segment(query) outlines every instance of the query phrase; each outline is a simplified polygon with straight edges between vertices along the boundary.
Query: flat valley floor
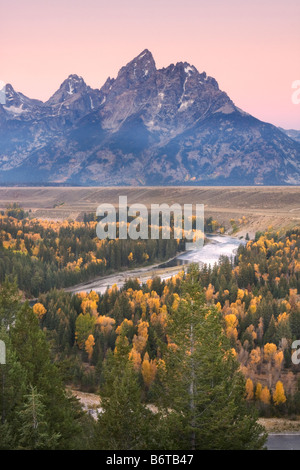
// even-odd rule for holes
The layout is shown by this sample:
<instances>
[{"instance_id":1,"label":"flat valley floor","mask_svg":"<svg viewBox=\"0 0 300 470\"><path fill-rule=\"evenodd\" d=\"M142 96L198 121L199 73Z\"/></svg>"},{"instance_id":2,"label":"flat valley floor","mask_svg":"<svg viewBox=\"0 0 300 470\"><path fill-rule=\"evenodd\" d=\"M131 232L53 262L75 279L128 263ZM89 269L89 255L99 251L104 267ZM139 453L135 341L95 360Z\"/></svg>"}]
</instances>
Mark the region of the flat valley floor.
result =
<instances>
[{"instance_id":1,"label":"flat valley floor","mask_svg":"<svg viewBox=\"0 0 300 470\"><path fill-rule=\"evenodd\" d=\"M287 229L300 224L300 186L292 187L282 186L250 187L179 187L169 186L171 187L0 187L0 209L5 209L9 203L18 202L25 210L31 210L33 216L40 218L60 220L65 219L81 220L84 213L95 212L98 205L105 203L110 203L118 206L119 196L127 196L128 204L143 203L148 207L153 203L166 203L170 205L174 203L185 204L204 204L205 210L205 217L211 217L229 228L231 218L237 221L244 216L246 220L239 229L239 234L244 235L248 232L249 236L254 235L257 230L264 230L271 226L275 229Z\"/></svg>"}]
</instances>

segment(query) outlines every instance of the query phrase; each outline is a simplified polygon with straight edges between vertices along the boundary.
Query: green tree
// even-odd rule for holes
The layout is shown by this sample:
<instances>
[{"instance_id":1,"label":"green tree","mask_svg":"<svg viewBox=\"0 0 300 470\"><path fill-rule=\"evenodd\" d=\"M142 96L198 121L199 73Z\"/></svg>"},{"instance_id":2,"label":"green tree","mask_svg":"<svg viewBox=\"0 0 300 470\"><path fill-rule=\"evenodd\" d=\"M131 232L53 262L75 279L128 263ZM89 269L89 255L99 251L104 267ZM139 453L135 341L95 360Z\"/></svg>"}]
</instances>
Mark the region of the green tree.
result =
<instances>
[{"instance_id":1,"label":"green tree","mask_svg":"<svg viewBox=\"0 0 300 470\"><path fill-rule=\"evenodd\" d=\"M3 326L6 330L11 325L15 318L17 312L20 306L20 296L15 279L13 283L9 281L7 276L4 281L0 287L0 327Z\"/></svg>"},{"instance_id":2,"label":"green tree","mask_svg":"<svg viewBox=\"0 0 300 470\"><path fill-rule=\"evenodd\" d=\"M50 350L44 332L40 330L38 320L27 302L20 309L17 314L15 323L10 333L11 341L11 346L15 354L16 360L23 370L26 377L27 390L31 385L36 388L41 396L41 401L45 409L45 419L48 424L51 435L59 436L57 443L57 449L69 449L75 448L75 440L81 435L81 446L85 445L85 439L81 432L81 425L84 418L79 404L75 398L68 396L57 366L51 361ZM24 396L21 402L24 403Z\"/></svg>"},{"instance_id":3,"label":"green tree","mask_svg":"<svg viewBox=\"0 0 300 470\"><path fill-rule=\"evenodd\" d=\"M277 335L276 324L275 320L274 315L272 315L269 325L265 333L264 338L264 343L271 343L278 344L278 342L276 339Z\"/></svg>"},{"instance_id":4,"label":"green tree","mask_svg":"<svg viewBox=\"0 0 300 470\"><path fill-rule=\"evenodd\" d=\"M30 389L30 393L25 397L25 401L21 409L18 413L19 423L19 429L18 448L34 450L55 449L58 445L60 435L52 432L46 420L46 410L45 406L42 402L42 398L40 394L38 394L36 388L31 386Z\"/></svg>"},{"instance_id":5,"label":"green tree","mask_svg":"<svg viewBox=\"0 0 300 470\"><path fill-rule=\"evenodd\" d=\"M90 315L89 313L83 314L82 313L77 317L75 326L76 330L75 335L77 344L80 349L83 349L84 347L85 342L90 334L93 334L96 320L94 316Z\"/></svg>"},{"instance_id":6,"label":"green tree","mask_svg":"<svg viewBox=\"0 0 300 470\"><path fill-rule=\"evenodd\" d=\"M171 342L165 354L165 372L161 373L162 390L160 394L166 418L169 423L169 428L174 430L172 440L168 445L177 449L227 449L258 449L262 447L266 438L263 428L256 423L256 418L248 408L244 399L245 389L245 379L238 371L239 365L232 353L227 339L223 331L221 315L214 306L206 306L203 292L199 283L199 272L197 267L192 265L182 286L181 299L178 309L174 311L170 317L168 331Z\"/></svg>"},{"instance_id":7,"label":"green tree","mask_svg":"<svg viewBox=\"0 0 300 470\"><path fill-rule=\"evenodd\" d=\"M109 354L104 367L104 384L100 391L101 401L101 410L96 427L95 448L103 450L131 450L158 449L157 433L159 416L152 413L141 401L142 392L132 363L129 359L129 347L128 340L122 332L118 339L116 348L114 352Z\"/></svg>"}]
</instances>

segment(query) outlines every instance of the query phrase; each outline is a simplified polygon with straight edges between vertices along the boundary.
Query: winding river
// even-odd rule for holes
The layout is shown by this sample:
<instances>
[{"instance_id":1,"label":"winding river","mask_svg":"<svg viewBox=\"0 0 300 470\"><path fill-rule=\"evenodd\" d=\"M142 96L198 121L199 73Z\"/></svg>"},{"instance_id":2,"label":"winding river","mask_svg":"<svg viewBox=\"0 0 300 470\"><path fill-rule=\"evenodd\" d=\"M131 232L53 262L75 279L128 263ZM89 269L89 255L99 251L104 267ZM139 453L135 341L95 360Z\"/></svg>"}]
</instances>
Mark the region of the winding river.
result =
<instances>
[{"instance_id":1,"label":"winding river","mask_svg":"<svg viewBox=\"0 0 300 470\"><path fill-rule=\"evenodd\" d=\"M224 255L230 258L234 256L239 245L246 242L227 235L206 235L208 243L206 243L201 250L193 250L182 253L171 260L167 262L112 274L107 276L97 278L91 281L68 288L66 291L75 293L93 290L98 293L102 294L115 283L120 289L129 278L138 278L142 284L155 276L159 276L163 280L169 279L188 265L193 262L197 262L201 265L205 264L213 266L218 261L220 256Z\"/></svg>"}]
</instances>

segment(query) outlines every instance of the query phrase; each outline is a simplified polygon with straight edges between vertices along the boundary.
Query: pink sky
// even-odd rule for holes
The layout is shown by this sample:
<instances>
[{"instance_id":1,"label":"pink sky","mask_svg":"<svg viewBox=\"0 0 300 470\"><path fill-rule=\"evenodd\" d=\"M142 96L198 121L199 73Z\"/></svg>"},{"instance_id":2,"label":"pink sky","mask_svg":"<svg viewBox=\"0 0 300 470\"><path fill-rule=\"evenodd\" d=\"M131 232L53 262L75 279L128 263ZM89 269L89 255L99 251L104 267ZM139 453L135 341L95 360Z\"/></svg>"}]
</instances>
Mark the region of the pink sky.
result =
<instances>
[{"instance_id":1,"label":"pink sky","mask_svg":"<svg viewBox=\"0 0 300 470\"><path fill-rule=\"evenodd\" d=\"M69 74L76 73L84 78L87 84L95 88L100 88L108 76L115 77L119 69L146 48L152 52L158 68L180 61L186 61L196 66L199 72L205 71L217 80L221 89L227 92L236 105L258 118L286 128L300 129L300 106L292 103L292 83L300 78L300 0L121 0L0 0L1 27L0 32L0 54L1 66L0 79L13 85L15 89L32 98L47 100Z\"/></svg>"}]
</instances>

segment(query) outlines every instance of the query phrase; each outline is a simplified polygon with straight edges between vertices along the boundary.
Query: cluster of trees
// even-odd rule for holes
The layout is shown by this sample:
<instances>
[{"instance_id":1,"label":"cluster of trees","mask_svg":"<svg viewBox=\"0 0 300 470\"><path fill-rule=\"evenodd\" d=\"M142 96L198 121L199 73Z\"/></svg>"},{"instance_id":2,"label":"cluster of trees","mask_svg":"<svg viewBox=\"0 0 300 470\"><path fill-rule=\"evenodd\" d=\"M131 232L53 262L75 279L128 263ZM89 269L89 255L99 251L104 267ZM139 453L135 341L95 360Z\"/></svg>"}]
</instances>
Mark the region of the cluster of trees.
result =
<instances>
[{"instance_id":1,"label":"cluster of trees","mask_svg":"<svg viewBox=\"0 0 300 470\"><path fill-rule=\"evenodd\" d=\"M5 391L1 404L0 449L60 449L83 448L112 450L155 449L169 450L204 449L259 449L264 446L266 435L263 428L257 424L257 417L245 400L245 381L222 325L221 314L218 309L205 303L205 295L201 287L197 268L192 266L185 280L181 282L180 293L167 318L164 312L152 313L152 320L161 324L167 341L156 340L160 349L155 360L150 360L150 354L144 351L148 342L148 323L140 317L135 335L132 320L124 319L115 330L115 341L111 348L105 337L111 333L117 321L112 318L96 315L99 299L95 293L75 297L82 311L75 320L75 337L78 348L83 348L91 361L94 344L88 329L80 330L78 320L82 314L86 318L95 318L103 335L106 352L103 364L100 391L101 409L96 422L83 413L75 399L68 396L64 388L60 370L50 353L49 343L41 326L50 311L40 302L31 307L26 303L21 306L16 287L6 281L1 285L0 300L1 339L5 341L8 353L1 385ZM157 297L144 295L144 299L129 288L143 311L145 299L151 304ZM151 388L151 408L145 394ZM115 289L101 302L109 301ZM139 365L138 354L143 355L143 363ZM57 353L53 347L52 356Z\"/></svg>"},{"instance_id":2,"label":"cluster of trees","mask_svg":"<svg viewBox=\"0 0 300 470\"><path fill-rule=\"evenodd\" d=\"M257 424L256 417L249 408L244 398L244 377L238 370L239 366L222 328L221 315L215 307L206 305L204 295L199 282L199 274L193 266L181 286L181 298L169 317L166 326L166 333L169 337L169 343L161 346L162 359L157 362L157 377L152 396L152 401L155 405L155 411L150 411L140 399L142 390L138 383L129 337L129 331L125 326L119 329L114 352L110 352L105 362L104 373L104 384L101 389L102 409L96 428L96 440L103 449L141 449L149 448L149 438L152 449L220 449L261 449L265 443L266 435L262 427ZM146 335L140 330L131 343L140 348ZM133 418L135 426L130 426ZM150 371L148 358L147 370Z\"/></svg>"},{"instance_id":3,"label":"cluster of trees","mask_svg":"<svg viewBox=\"0 0 300 470\"><path fill-rule=\"evenodd\" d=\"M16 203L12 203L7 208L5 212L0 215L0 282L4 282L5 276L10 275L12 280L16 276L19 288L29 296L37 297L40 293L45 292L56 287L61 288L70 286L110 272L170 259L185 248L185 239L176 240L171 227L170 239L165 239L161 237L157 240L149 238L148 240L118 240L118 223L117 227L117 240L101 240L97 238L96 231L97 220L94 214L84 214L83 221L65 221L59 222L32 218L28 218L28 214ZM223 233L225 228L217 221L210 218L205 220L204 226L205 232L212 233L218 230ZM173 228L173 217L170 221Z\"/></svg>"},{"instance_id":4,"label":"cluster of trees","mask_svg":"<svg viewBox=\"0 0 300 470\"><path fill-rule=\"evenodd\" d=\"M7 210L6 214L0 216L0 282L4 281L6 275L17 278L19 288L29 295L36 297L42 292L46 292L55 287L66 287L113 271L169 259L184 249L184 240L169 239L145 240L101 240L96 237L96 221L76 222L58 222L45 220L25 218L21 208L14 207Z\"/></svg>"},{"instance_id":5,"label":"cluster of trees","mask_svg":"<svg viewBox=\"0 0 300 470\"><path fill-rule=\"evenodd\" d=\"M15 218L19 220L21 220L28 216L29 215L27 211L26 213L23 208L17 203L10 203L4 212L7 216Z\"/></svg>"},{"instance_id":6,"label":"cluster of trees","mask_svg":"<svg viewBox=\"0 0 300 470\"><path fill-rule=\"evenodd\" d=\"M257 233L255 239L239 247L235 265L231 266L228 260L223 259L219 265L211 269L205 267L200 274L201 282L205 287L207 301L216 305L223 315L226 334L235 350L245 376L253 382L258 391L254 396L257 402L270 404L274 412L279 411L299 412L297 380L299 369L291 360L293 341L300 338L300 298L298 294L300 286L300 261L299 257L300 237L300 230L294 229L282 236L270 230L263 234ZM283 387L282 402L272 398L278 386ZM262 383L264 393L261 401L259 391ZM262 411L269 407L263 406Z\"/></svg>"},{"instance_id":7,"label":"cluster of trees","mask_svg":"<svg viewBox=\"0 0 300 470\"><path fill-rule=\"evenodd\" d=\"M252 381L254 387L262 388L269 391L270 400L260 400L260 395L254 393L254 400L262 411L261 403L269 403L274 412L299 412L297 389L298 366L291 362L293 341L300 338L300 299L296 293L299 280L298 263L298 249L300 238L298 231L289 232L280 240L276 239L277 235L267 233L239 248L236 259L237 264L232 264L227 257L222 259L218 265L202 268L199 273L199 280L204 289L206 303L216 308L221 315L224 331L237 358L244 376ZM76 356L68 370L70 380L91 391L96 390L102 382L103 365L108 352L114 350L120 331L125 331L129 342L130 355L142 386L144 395L151 399L152 385L156 380L158 366L162 358L162 344L172 345L170 336L165 332L169 314L176 309L180 301L181 286L184 277L183 272L166 282L154 277L141 287L137 280L129 280L120 291L113 285L103 296L93 292L74 295L55 290L40 296L39 303L43 305L47 312L41 319L41 327L46 329L58 354L65 359L71 355ZM285 399L279 406L278 400L271 400L279 381L282 385ZM87 363L91 366L87 370L81 363Z\"/></svg>"},{"instance_id":8,"label":"cluster of trees","mask_svg":"<svg viewBox=\"0 0 300 470\"><path fill-rule=\"evenodd\" d=\"M39 326L38 318L28 304L21 304L17 286L6 281L0 287L0 337L6 348L6 364L0 364L1 373L0 378L1 391L0 408L1 421L0 428L0 449L66 449L87 448L89 444L89 439L93 434L93 426L88 416L84 414L77 400L68 395L65 390L65 386L57 366L51 359L49 344Z\"/></svg>"},{"instance_id":9,"label":"cluster of trees","mask_svg":"<svg viewBox=\"0 0 300 470\"><path fill-rule=\"evenodd\" d=\"M183 247L174 240L100 240L95 237L95 221L86 217L84 222L53 222L14 218L6 214L1 217L0 224L0 307L1 335L8 347L8 361L5 380L6 394L2 403L2 448L45 448L46 440L51 448L89 447L107 449L141 449L262 448L265 438L264 432L257 424L252 409L257 408L261 414L300 413L300 394L299 367L291 362L293 340L300 339L299 255L300 231L292 230L283 235L270 231L257 234L254 240L239 248L234 262L223 256L215 267L191 268L186 276L183 271L166 282L154 277L141 286L137 279L129 279L120 291L115 284L102 295L92 291L74 295L55 289L115 269L170 257ZM83 415L76 401L67 396L63 386L67 384L100 393L102 410L96 424ZM33 308L20 304L16 288L5 279L5 274L15 275L19 288L39 297ZM223 228L210 218L205 224L213 231ZM37 415L42 425L38 427L41 435L36 434L33 416ZM12 393L18 382L18 394ZM85 432L85 440L80 433L79 428Z\"/></svg>"}]
</instances>

